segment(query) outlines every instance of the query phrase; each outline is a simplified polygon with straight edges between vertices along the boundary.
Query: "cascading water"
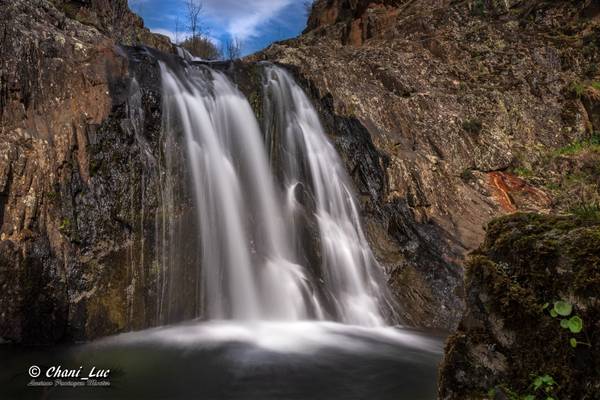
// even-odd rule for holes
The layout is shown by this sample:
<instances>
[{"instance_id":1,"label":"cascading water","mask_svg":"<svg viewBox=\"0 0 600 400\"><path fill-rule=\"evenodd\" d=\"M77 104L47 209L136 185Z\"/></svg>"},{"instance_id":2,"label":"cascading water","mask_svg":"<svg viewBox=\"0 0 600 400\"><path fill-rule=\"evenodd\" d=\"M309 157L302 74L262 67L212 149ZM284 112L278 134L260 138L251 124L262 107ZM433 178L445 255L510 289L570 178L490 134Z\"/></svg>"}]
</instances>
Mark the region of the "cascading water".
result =
<instances>
[{"instance_id":1,"label":"cascading water","mask_svg":"<svg viewBox=\"0 0 600 400\"><path fill-rule=\"evenodd\" d=\"M322 270L326 290L330 292L334 302L335 312L343 322L361 325L383 325L380 302L384 300L385 289L381 284L381 273L361 228L359 215L347 174L342 163L333 146L327 139L316 111L303 91L285 70L274 66L265 66L266 128L267 136L280 146L271 146L273 158L278 159L281 165L283 183L288 194L286 205L292 216L301 205L294 196L299 190L308 191L314 198L313 212L317 219L321 246Z\"/></svg>"},{"instance_id":2,"label":"cascading water","mask_svg":"<svg viewBox=\"0 0 600 400\"><path fill-rule=\"evenodd\" d=\"M316 112L303 92L284 70L273 66L265 66L265 108L267 137L278 137L275 151L267 151L259 125L248 101L223 73L204 67L189 66L176 71L161 62L165 114L177 119L183 133L194 195L198 229L196 235L185 240L197 241L202 257L198 267L201 272L202 317L209 319L272 320L334 319L346 323L371 326L383 324L380 302L382 298L381 273L361 229L357 207L343 166L332 145L325 136ZM302 252L310 223L299 222L299 213L309 216L306 220L316 221L312 234L317 237L316 255L308 256ZM275 179L272 164L279 169L280 182ZM307 204L306 198L312 198L312 205Z\"/></svg>"}]
</instances>

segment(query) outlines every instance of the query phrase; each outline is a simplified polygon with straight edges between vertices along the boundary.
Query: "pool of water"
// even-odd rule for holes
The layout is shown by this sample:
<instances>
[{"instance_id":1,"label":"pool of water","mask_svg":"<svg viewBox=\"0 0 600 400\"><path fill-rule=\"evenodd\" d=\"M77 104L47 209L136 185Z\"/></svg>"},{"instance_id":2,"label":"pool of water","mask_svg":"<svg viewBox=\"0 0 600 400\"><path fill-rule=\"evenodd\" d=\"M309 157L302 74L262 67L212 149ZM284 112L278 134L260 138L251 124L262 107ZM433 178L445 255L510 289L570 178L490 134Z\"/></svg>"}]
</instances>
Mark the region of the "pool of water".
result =
<instances>
[{"instance_id":1,"label":"pool of water","mask_svg":"<svg viewBox=\"0 0 600 400\"><path fill-rule=\"evenodd\" d=\"M213 322L209 323L191 323L118 335L87 344L64 347L47 347L27 348L0 344L0 399L123 399L326 400L434 400L436 396L436 374L442 351L443 336L404 328L367 328L330 323L302 322L281 323L276 322L246 323ZM82 369L77 377L49 378L44 375L53 367L62 371ZM93 366L96 372L110 370L107 378L93 378L85 380ZM53 384L47 387L31 386L32 381ZM74 387L56 386L56 379ZM89 386L94 381L101 386ZM41 375L34 379L30 373Z\"/></svg>"}]
</instances>

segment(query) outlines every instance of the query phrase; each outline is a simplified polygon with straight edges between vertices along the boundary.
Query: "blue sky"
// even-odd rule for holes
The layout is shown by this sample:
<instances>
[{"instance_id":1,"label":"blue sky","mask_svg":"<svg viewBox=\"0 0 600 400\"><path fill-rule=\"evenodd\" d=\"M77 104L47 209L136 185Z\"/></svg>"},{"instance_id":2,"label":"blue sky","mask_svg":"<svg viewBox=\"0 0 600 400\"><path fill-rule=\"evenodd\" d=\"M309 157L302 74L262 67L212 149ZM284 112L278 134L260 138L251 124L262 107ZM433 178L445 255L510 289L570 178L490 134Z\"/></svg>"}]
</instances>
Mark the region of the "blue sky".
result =
<instances>
[{"instance_id":1,"label":"blue sky","mask_svg":"<svg viewBox=\"0 0 600 400\"><path fill-rule=\"evenodd\" d=\"M272 42L297 36L305 27L307 18L305 10L304 1L298 0L201 0L204 6L200 21L208 36L219 46L230 38L237 37L243 42L243 55L253 53L267 46ZM187 29L185 0L128 0L131 9L143 18L146 26L153 31L168 35L174 43L177 23L179 18L179 40L184 40Z\"/></svg>"}]
</instances>

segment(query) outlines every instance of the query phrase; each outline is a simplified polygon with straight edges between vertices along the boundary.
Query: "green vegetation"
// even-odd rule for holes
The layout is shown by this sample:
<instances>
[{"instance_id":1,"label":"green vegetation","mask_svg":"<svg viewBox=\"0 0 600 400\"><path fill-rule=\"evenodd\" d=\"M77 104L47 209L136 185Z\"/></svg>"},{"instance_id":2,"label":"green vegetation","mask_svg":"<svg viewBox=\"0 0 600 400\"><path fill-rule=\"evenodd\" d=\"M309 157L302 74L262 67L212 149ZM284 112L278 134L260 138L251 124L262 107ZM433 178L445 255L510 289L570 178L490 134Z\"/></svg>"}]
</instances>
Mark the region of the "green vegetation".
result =
<instances>
[{"instance_id":1,"label":"green vegetation","mask_svg":"<svg viewBox=\"0 0 600 400\"><path fill-rule=\"evenodd\" d=\"M590 203L580 203L574 206L569 211L580 219L585 221L600 222L600 204L594 202Z\"/></svg>"},{"instance_id":2,"label":"green vegetation","mask_svg":"<svg viewBox=\"0 0 600 400\"><path fill-rule=\"evenodd\" d=\"M505 385L498 386L507 397L510 400L556 400L554 392L558 385L552 376L548 374L534 376L530 386L530 389L533 393L523 395L518 393ZM495 398L497 390L495 388L488 391L488 397Z\"/></svg>"},{"instance_id":3,"label":"green vegetation","mask_svg":"<svg viewBox=\"0 0 600 400\"><path fill-rule=\"evenodd\" d=\"M568 145L555 150L553 154L556 156L563 155L571 155L580 153L586 151L600 152L600 134L596 132L590 138L573 142Z\"/></svg>"},{"instance_id":4,"label":"green vegetation","mask_svg":"<svg viewBox=\"0 0 600 400\"><path fill-rule=\"evenodd\" d=\"M530 169L526 167L517 167L512 170L512 172L516 175L522 177L530 177L534 176L534 172Z\"/></svg>"},{"instance_id":5,"label":"green vegetation","mask_svg":"<svg viewBox=\"0 0 600 400\"><path fill-rule=\"evenodd\" d=\"M64 218L61 222L59 229L62 233L67 234L69 234L71 231L72 224L69 218Z\"/></svg>"},{"instance_id":6,"label":"green vegetation","mask_svg":"<svg viewBox=\"0 0 600 400\"><path fill-rule=\"evenodd\" d=\"M47 198L51 201L53 201L58 198L59 194L57 192L53 191L50 191L46 193Z\"/></svg>"},{"instance_id":7,"label":"green vegetation","mask_svg":"<svg viewBox=\"0 0 600 400\"><path fill-rule=\"evenodd\" d=\"M577 81L571 83L568 88L569 93L576 98L581 98L585 96L589 91L593 92L600 91L600 81L595 81L581 82Z\"/></svg>"},{"instance_id":8,"label":"green vegetation","mask_svg":"<svg viewBox=\"0 0 600 400\"><path fill-rule=\"evenodd\" d=\"M600 246L600 223L585 223L571 215L512 214L492 221L486 228L487 235L483 245L470 256L465 273L466 291L479 294L473 307L482 311L483 317L476 317L471 326L448 340L454 349L453 356L460 352L467 356L454 358L451 365L441 372L441 379L456 385L456 369L473 374L473 379L468 381L471 386L461 391L465 398L480 398L489 391L495 395L484 398L517 400L582 399L595 394L592 377L599 354L591 349L597 348L598 336L593 328L598 322L599 310L594 298L600 279L598 264L598 250ZM474 360L466 350L490 345L498 344L499 351L505 358L506 371L494 367L493 378L484 377L487 361ZM493 328L493 320L502 320L504 336ZM489 322L489 327L480 328Z\"/></svg>"},{"instance_id":9,"label":"green vegetation","mask_svg":"<svg viewBox=\"0 0 600 400\"><path fill-rule=\"evenodd\" d=\"M206 37L202 36L197 36L195 37L191 37L187 39L180 43L181 47L186 49L194 56L199 57L206 60L215 60L220 59L222 55L219 49L215 46L211 40Z\"/></svg>"},{"instance_id":10,"label":"green vegetation","mask_svg":"<svg viewBox=\"0 0 600 400\"><path fill-rule=\"evenodd\" d=\"M553 393L555 389L556 383L552 376L547 374L540 376L535 376L532 383L532 390L539 395L531 394L526 395L523 399L526 400L536 400L537 398L541 398L547 400L554 400ZM541 395L538 394L541 392Z\"/></svg>"},{"instance_id":11,"label":"green vegetation","mask_svg":"<svg viewBox=\"0 0 600 400\"><path fill-rule=\"evenodd\" d=\"M553 201L552 206L554 212L575 215L579 221L600 221L600 131L584 139L575 141L558 149L541 149L539 159L532 161L523 156L517 159L514 167L510 169L511 173L525 180L531 185L542 188L549 194Z\"/></svg>"},{"instance_id":12,"label":"green vegetation","mask_svg":"<svg viewBox=\"0 0 600 400\"><path fill-rule=\"evenodd\" d=\"M585 91L585 86L580 82L574 82L569 86L568 90L571 94L577 98L581 98L583 95Z\"/></svg>"}]
</instances>

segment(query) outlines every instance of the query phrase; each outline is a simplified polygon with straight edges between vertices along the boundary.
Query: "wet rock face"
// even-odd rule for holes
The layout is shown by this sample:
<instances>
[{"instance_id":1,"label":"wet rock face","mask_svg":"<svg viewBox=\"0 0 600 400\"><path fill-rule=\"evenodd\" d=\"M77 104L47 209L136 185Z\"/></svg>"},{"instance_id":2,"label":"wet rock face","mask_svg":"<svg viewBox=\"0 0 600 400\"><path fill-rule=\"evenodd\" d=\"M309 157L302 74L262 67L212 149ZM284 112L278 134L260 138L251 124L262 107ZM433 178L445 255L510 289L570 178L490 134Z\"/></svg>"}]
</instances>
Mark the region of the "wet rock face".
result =
<instances>
[{"instance_id":1,"label":"wet rock face","mask_svg":"<svg viewBox=\"0 0 600 400\"><path fill-rule=\"evenodd\" d=\"M29 343L52 343L62 340L81 340L156 324L156 270L153 266L154 253L151 238L155 237L159 179L157 164L161 126L161 104L158 65L144 51L126 56L113 40L94 27L71 19L58 7L47 1L14 1L0 9L1 19L7 21L0 44L0 110L2 133L0 144L0 200L2 225L0 235L0 337L11 341Z\"/></svg>"},{"instance_id":2,"label":"wet rock face","mask_svg":"<svg viewBox=\"0 0 600 400\"><path fill-rule=\"evenodd\" d=\"M373 246L390 273L391 282L409 310L422 310L413 315L408 310L406 320L419 325L454 328L461 317L462 265L465 253L478 247L484 235L483 226L494 217L517 210L554 211L553 195L539 182L523 180L509 171L530 162L544 163L547 152L591 135L595 128L593 107L585 104L589 95L577 97L569 94L572 83L597 80L599 55L594 37L598 22L582 2L541 2L357 1L316 1L307 31L300 38L273 45L255 58L276 61L293 70L319 106L330 134L344 158L361 194ZM404 283L414 279L419 283L413 287ZM571 42L583 44L574 48Z\"/></svg>"},{"instance_id":3,"label":"wet rock face","mask_svg":"<svg viewBox=\"0 0 600 400\"><path fill-rule=\"evenodd\" d=\"M597 372L600 367L600 354L596 350L600 344L600 223L569 217L554 217L531 214L517 214L496 220L488 226L485 243L469 257L466 272L466 294L467 309L456 333L451 336L446 345L446 354L440 370L439 399L505 399L514 395L543 394L532 387L535 376L550 375L557 384L548 395L563 399L593 399L600 390L600 383ZM554 301L568 301L573 308L569 316L553 318L550 314ZM562 327L559 320L579 316L583 322L583 332L575 333ZM571 338L579 342L574 349L570 344Z\"/></svg>"}]
</instances>

